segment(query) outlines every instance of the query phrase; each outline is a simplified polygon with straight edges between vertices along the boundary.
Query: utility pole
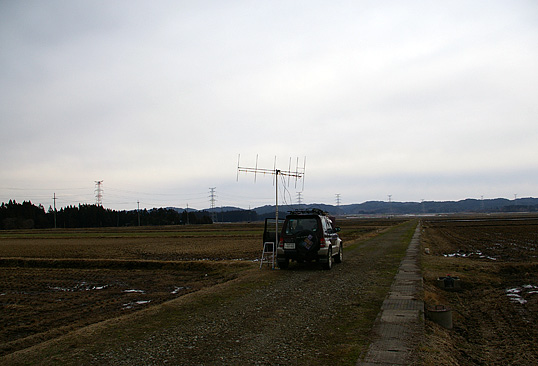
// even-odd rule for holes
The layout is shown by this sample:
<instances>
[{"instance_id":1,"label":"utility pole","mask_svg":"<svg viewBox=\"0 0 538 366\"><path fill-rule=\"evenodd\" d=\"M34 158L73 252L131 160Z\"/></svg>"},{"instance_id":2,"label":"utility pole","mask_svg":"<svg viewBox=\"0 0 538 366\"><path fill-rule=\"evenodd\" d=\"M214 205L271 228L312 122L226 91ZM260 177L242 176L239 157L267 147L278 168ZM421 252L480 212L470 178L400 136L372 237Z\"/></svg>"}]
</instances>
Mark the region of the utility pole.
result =
<instances>
[{"instance_id":1,"label":"utility pole","mask_svg":"<svg viewBox=\"0 0 538 366\"><path fill-rule=\"evenodd\" d=\"M56 198L57 200L55 193L54 193L53 197L54 213L54 226L55 230L57 228L57 224L56 209Z\"/></svg>"},{"instance_id":2,"label":"utility pole","mask_svg":"<svg viewBox=\"0 0 538 366\"><path fill-rule=\"evenodd\" d=\"M186 224L189 225L189 206L187 202L187 207L186 211L187 215L187 220Z\"/></svg>"},{"instance_id":3,"label":"utility pole","mask_svg":"<svg viewBox=\"0 0 538 366\"><path fill-rule=\"evenodd\" d=\"M140 212L139 201L137 201L137 210L138 222L138 226L140 226Z\"/></svg>"},{"instance_id":4,"label":"utility pole","mask_svg":"<svg viewBox=\"0 0 538 366\"><path fill-rule=\"evenodd\" d=\"M390 194L388 195L389 209L389 217L392 216L392 208L391 199L392 195Z\"/></svg>"}]
</instances>

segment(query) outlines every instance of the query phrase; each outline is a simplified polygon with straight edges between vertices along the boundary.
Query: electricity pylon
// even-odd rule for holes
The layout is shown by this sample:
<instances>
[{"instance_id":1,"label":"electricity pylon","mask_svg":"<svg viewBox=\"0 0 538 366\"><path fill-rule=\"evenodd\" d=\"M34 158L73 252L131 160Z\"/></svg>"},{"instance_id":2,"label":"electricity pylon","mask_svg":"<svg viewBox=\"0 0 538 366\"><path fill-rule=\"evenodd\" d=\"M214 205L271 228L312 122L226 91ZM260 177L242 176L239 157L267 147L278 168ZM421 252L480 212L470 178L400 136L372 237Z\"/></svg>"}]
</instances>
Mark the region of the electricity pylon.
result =
<instances>
[{"instance_id":1,"label":"electricity pylon","mask_svg":"<svg viewBox=\"0 0 538 366\"><path fill-rule=\"evenodd\" d=\"M95 188L96 196L96 205L98 206L102 206L102 196L103 198L102 190L101 186L103 182L103 180L99 180L101 181L95 181L96 185L96 190Z\"/></svg>"}]
</instances>

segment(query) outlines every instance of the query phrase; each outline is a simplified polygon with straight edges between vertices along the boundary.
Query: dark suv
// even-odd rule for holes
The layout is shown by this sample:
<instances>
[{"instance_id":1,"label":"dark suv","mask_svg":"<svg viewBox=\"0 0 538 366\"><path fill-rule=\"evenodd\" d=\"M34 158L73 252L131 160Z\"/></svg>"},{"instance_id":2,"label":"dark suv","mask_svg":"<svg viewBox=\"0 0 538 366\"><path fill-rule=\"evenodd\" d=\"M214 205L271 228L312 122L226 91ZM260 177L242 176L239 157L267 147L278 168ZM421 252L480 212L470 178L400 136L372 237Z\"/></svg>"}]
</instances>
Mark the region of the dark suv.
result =
<instances>
[{"instance_id":1,"label":"dark suv","mask_svg":"<svg viewBox=\"0 0 538 366\"><path fill-rule=\"evenodd\" d=\"M334 218L330 217L324 212L320 210L315 209L306 211L294 211L287 215L280 234L277 250L277 264L282 269L287 268L290 260L294 260L298 262L311 261L316 261L322 264L325 269L331 269L333 262L338 263L342 262L343 258L343 242L338 235L340 228L334 226Z\"/></svg>"}]
</instances>

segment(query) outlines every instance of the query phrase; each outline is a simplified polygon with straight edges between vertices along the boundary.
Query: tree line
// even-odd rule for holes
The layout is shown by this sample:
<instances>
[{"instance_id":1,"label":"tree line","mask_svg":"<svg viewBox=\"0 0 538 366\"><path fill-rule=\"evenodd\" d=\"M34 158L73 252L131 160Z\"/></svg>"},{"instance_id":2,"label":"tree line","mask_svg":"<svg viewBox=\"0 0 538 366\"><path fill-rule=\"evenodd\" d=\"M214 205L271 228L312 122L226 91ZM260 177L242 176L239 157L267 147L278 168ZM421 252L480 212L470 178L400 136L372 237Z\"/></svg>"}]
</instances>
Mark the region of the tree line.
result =
<instances>
[{"instance_id":1,"label":"tree line","mask_svg":"<svg viewBox=\"0 0 538 366\"><path fill-rule=\"evenodd\" d=\"M185 211L181 212L171 208L159 208L148 210L115 211L110 209L106 209L102 206L93 204L82 204L64 207L55 212L50 206L47 212L41 204L37 206L28 201L21 203L11 200L7 203L3 203L0 207L0 228L5 230L14 229L53 228L80 228L105 227L144 226L193 224L209 224L213 223L211 216L208 212L204 211L189 212Z\"/></svg>"}]
</instances>

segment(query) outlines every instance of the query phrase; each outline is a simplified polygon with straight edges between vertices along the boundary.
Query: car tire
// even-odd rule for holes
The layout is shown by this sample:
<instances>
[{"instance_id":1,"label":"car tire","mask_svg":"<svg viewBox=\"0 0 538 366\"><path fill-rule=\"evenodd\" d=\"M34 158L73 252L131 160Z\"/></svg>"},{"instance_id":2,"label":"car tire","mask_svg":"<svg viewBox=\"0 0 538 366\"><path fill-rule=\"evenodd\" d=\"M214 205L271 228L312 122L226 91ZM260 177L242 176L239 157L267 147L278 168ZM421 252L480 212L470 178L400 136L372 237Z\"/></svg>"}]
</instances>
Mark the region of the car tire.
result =
<instances>
[{"instance_id":1,"label":"car tire","mask_svg":"<svg viewBox=\"0 0 538 366\"><path fill-rule=\"evenodd\" d=\"M340 244L338 256L337 254L334 258L335 263L342 263L343 259L343 248L342 244Z\"/></svg>"},{"instance_id":2,"label":"car tire","mask_svg":"<svg viewBox=\"0 0 538 366\"><path fill-rule=\"evenodd\" d=\"M280 259L277 260L277 264L280 269L287 269L289 266L289 258L286 258L282 260Z\"/></svg>"},{"instance_id":3,"label":"car tire","mask_svg":"<svg viewBox=\"0 0 538 366\"><path fill-rule=\"evenodd\" d=\"M329 247L328 251L327 262L323 264L323 268L327 270L330 270L332 267L332 263L333 259L332 254L332 247Z\"/></svg>"}]
</instances>

